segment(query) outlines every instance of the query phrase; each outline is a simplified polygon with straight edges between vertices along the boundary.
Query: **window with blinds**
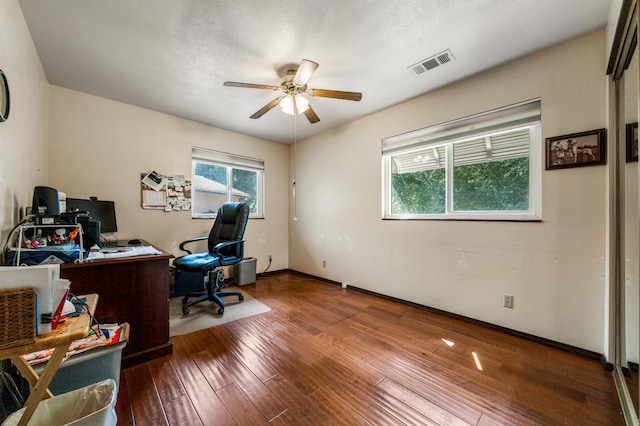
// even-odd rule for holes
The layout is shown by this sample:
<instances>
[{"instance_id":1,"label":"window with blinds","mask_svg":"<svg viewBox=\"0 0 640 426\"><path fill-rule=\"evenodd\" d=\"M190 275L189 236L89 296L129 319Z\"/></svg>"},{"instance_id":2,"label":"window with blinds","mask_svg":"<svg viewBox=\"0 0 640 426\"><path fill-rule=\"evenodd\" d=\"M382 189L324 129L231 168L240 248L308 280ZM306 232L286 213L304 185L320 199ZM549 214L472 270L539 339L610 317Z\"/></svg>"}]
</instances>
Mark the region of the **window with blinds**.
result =
<instances>
[{"instance_id":1,"label":"window with blinds","mask_svg":"<svg viewBox=\"0 0 640 426\"><path fill-rule=\"evenodd\" d=\"M382 159L384 178L384 195L383 218L392 219L539 220L541 216L540 195L541 146L540 125L540 100L534 100L413 132L384 139L382 143Z\"/></svg>"},{"instance_id":2,"label":"window with blinds","mask_svg":"<svg viewBox=\"0 0 640 426\"><path fill-rule=\"evenodd\" d=\"M192 168L193 172L192 187L192 218L211 218L215 216L219 207L226 202L246 202L250 207L250 218L263 218L263 193L264 161L201 148L192 147Z\"/></svg>"}]
</instances>

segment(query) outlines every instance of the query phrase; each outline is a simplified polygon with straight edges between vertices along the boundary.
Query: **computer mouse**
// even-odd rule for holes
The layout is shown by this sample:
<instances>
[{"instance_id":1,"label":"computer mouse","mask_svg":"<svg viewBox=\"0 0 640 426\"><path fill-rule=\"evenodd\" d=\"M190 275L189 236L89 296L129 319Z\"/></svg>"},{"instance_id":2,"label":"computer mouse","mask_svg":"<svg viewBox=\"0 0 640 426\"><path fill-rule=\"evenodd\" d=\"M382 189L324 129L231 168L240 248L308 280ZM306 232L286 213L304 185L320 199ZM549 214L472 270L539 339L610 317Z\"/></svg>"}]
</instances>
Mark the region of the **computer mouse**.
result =
<instances>
[{"instance_id":1,"label":"computer mouse","mask_svg":"<svg viewBox=\"0 0 640 426\"><path fill-rule=\"evenodd\" d=\"M131 239L133 240L129 240L128 243L130 245L139 245L141 242L141 240L137 239Z\"/></svg>"}]
</instances>

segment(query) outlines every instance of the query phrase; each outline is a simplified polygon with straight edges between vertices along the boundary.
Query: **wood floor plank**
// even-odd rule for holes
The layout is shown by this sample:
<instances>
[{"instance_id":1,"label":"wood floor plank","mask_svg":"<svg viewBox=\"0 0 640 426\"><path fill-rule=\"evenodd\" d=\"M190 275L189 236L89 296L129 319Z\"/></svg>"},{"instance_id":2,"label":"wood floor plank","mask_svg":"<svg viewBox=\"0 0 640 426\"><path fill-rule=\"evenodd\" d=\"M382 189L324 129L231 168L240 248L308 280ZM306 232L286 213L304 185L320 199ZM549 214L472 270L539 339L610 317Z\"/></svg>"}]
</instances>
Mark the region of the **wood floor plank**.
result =
<instances>
[{"instance_id":1,"label":"wood floor plank","mask_svg":"<svg viewBox=\"0 0 640 426\"><path fill-rule=\"evenodd\" d=\"M155 385L148 364L144 363L125 370L126 377L126 381L128 388L129 396L134 397L136 393L138 393L150 388L155 390Z\"/></svg>"},{"instance_id":2,"label":"wood floor plank","mask_svg":"<svg viewBox=\"0 0 640 426\"><path fill-rule=\"evenodd\" d=\"M280 375L276 375L268 380L265 384L277 398L281 400L288 408L287 409L294 417L304 424L316 425L319 424L331 424L332 422L329 416L298 390L284 378Z\"/></svg>"},{"instance_id":3,"label":"wood floor plank","mask_svg":"<svg viewBox=\"0 0 640 426\"><path fill-rule=\"evenodd\" d=\"M122 371L117 410L120 425L156 424L205 425L271 424L276 425L390 425L421 424L496 426L501 425L625 425L612 377L597 361L386 299L323 282L312 277L283 272L258 278L256 285L243 286L243 291L270 307L271 311L172 339L174 354Z\"/></svg>"},{"instance_id":4,"label":"wood floor plank","mask_svg":"<svg viewBox=\"0 0 640 426\"><path fill-rule=\"evenodd\" d=\"M436 423L418 412L411 407L376 385L372 385L356 377L352 377L342 384L342 390L339 391L337 384L330 389L344 399L348 395L343 391L348 390L348 394L357 395L357 397L368 405L369 412L361 413L369 420L376 424L393 424L397 423L405 425L436 425ZM387 419L384 423L380 423L373 418L369 418L370 412L377 412L378 416L382 415ZM351 399L351 405L354 399Z\"/></svg>"},{"instance_id":5,"label":"wood floor plank","mask_svg":"<svg viewBox=\"0 0 640 426\"><path fill-rule=\"evenodd\" d=\"M383 379L383 376L369 369L362 368L359 364L353 363L343 355L342 350L326 344L325 339L316 335L306 336L297 332L298 328L287 321L279 322L275 327L273 321L269 322L270 318L265 316L252 321L252 326L259 327L254 331L259 332L261 326L272 330L277 329L277 335L270 333L268 341L279 349L297 360L312 368L305 373L315 378L319 383L328 380L339 381L346 377L356 374L372 383L376 383ZM322 336L328 335L323 331ZM247 323L242 326L248 327Z\"/></svg>"},{"instance_id":6,"label":"wood floor plank","mask_svg":"<svg viewBox=\"0 0 640 426\"><path fill-rule=\"evenodd\" d=\"M368 421L349 405L344 403L331 392L324 388L323 387L309 396L308 399L311 401L322 410L338 425L353 426L363 426L372 425L372 423Z\"/></svg>"},{"instance_id":7,"label":"wood floor plank","mask_svg":"<svg viewBox=\"0 0 640 426\"><path fill-rule=\"evenodd\" d=\"M234 420L235 424L242 425L268 425L268 419L261 415L259 411L247 397L239 388L236 384L232 384L216 392Z\"/></svg>"},{"instance_id":8,"label":"wood floor plank","mask_svg":"<svg viewBox=\"0 0 640 426\"><path fill-rule=\"evenodd\" d=\"M150 361L147 363L151 375L159 396L164 404L176 399L183 397L186 393L182 382L175 372L169 356L165 356Z\"/></svg>"},{"instance_id":9,"label":"wood floor plank","mask_svg":"<svg viewBox=\"0 0 640 426\"><path fill-rule=\"evenodd\" d=\"M194 426L203 425L203 424L196 410L188 396L186 394L173 399L167 402L163 402L165 412L169 425L174 426L189 425Z\"/></svg>"},{"instance_id":10,"label":"wood floor plank","mask_svg":"<svg viewBox=\"0 0 640 426\"><path fill-rule=\"evenodd\" d=\"M173 353L171 356L171 362L176 372L177 376L181 378L183 384L190 382L196 382L204 378L200 370L193 359L191 349L189 348L188 341L192 336L189 335L173 337L172 339L173 345Z\"/></svg>"},{"instance_id":11,"label":"wood floor plank","mask_svg":"<svg viewBox=\"0 0 640 426\"><path fill-rule=\"evenodd\" d=\"M298 367L298 360L284 356L272 345L270 341L262 336L256 336L252 350L254 350L260 355L262 362L271 365L278 373L286 378L301 392L305 395L309 395L314 391L318 389L319 385L312 380L309 376L300 371ZM229 324L229 327L241 327L241 325Z\"/></svg>"},{"instance_id":12,"label":"wood floor plank","mask_svg":"<svg viewBox=\"0 0 640 426\"><path fill-rule=\"evenodd\" d=\"M157 393L154 388L145 388L132 395L131 404L133 408L132 413L136 425L153 425L155 426L168 425L168 421L166 417L162 403Z\"/></svg>"},{"instance_id":13,"label":"wood floor plank","mask_svg":"<svg viewBox=\"0 0 640 426\"><path fill-rule=\"evenodd\" d=\"M120 374L116 407L116 415L118 419L118 424L122 426L133 426L133 417L131 400L129 399L128 385L126 377L127 373L123 370Z\"/></svg>"},{"instance_id":14,"label":"wood floor plank","mask_svg":"<svg viewBox=\"0 0 640 426\"><path fill-rule=\"evenodd\" d=\"M356 412L368 423L375 425L402 425L406 424L377 404L373 398L365 393L357 393L358 389L353 387L349 383L340 385L333 383L326 386L326 390L334 399L336 404L345 406L348 410Z\"/></svg>"},{"instance_id":15,"label":"wood floor plank","mask_svg":"<svg viewBox=\"0 0 640 426\"><path fill-rule=\"evenodd\" d=\"M282 413L277 417L273 419L269 422L270 426L307 426L301 419L298 419L293 411L286 410L286 411Z\"/></svg>"},{"instance_id":16,"label":"wood floor plank","mask_svg":"<svg viewBox=\"0 0 640 426\"><path fill-rule=\"evenodd\" d=\"M202 423L206 425L212 424L221 425L234 425L235 423L226 410L226 409L200 370L189 352L189 347L187 343L191 336L187 335L178 337L172 339L174 344L174 352L171 356L171 361L174 368L183 385L186 392Z\"/></svg>"},{"instance_id":17,"label":"wood floor plank","mask_svg":"<svg viewBox=\"0 0 640 426\"><path fill-rule=\"evenodd\" d=\"M229 385L234 383L234 382L227 372L224 366L214 357L207 351L200 351L194 354L193 353L193 358L202 373L214 391L217 391Z\"/></svg>"},{"instance_id":18,"label":"wood floor plank","mask_svg":"<svg viewBox=\"0 0 640 426\"><path fill-rule=\"evenodd\" d=\"M402 401L406 404L426 417L430 420L439 425L458 426L467 426L477 424L482 414L478 413L478 419L470 423L460 418L427 399L421 396L401 385L389 379L385 379L378 384L379 387L397 399Z\"/></svg>"},{"instance_id":19,"label":"wood floor plank","mask_svg":"<svg viewBox=\"0 0 640 426\"><path fill-rule=\"evenodd\" d=\"M362 369L358 366L351 363L340 363L342 357L337 355L333 352L329 353L314 350L313 338L304 339L298 334L289 333L281 329L277 334L270 334L264 337L266 345L270 346L274 351L291 360L296 369L316 383L324 383L328 381L334 381L339 382L353 376L356 372L363 373L363 377L369 378L371 376L370 372ZM370 383L375 383L381 379L381 376L376 375L374 380L370 380ZM242 325L247 328L247 323Z\"/></svg>"},{"instance_id":20,"label":"wood floor plank","mask_svg":"<svg viewBox=\"0 0 640 426\"><path fill-rule=\"evenodd\" d=\"M230 353L226 353L220 356L220 362L225 365L225 369L237 385L247 396L266 419L273 419L288 409L286 403L271 392L264 382L258 379L248 367Z\"/></svg>"},{"instance_id":21,"label":"wood floor plank","mask_svg":"<svg viewBox=\"0 0 640 426\"><path fill-rule=\"evenodd\" d=\"M259 379L265 380L278 373L271 363L265 362L257 344L261 342L257 336L245 335L239 337L231 330L227 327L217 327L207 330L215 344L224 347L227 352L231 353L250 369Z\"/></svg>"}]
</instances>

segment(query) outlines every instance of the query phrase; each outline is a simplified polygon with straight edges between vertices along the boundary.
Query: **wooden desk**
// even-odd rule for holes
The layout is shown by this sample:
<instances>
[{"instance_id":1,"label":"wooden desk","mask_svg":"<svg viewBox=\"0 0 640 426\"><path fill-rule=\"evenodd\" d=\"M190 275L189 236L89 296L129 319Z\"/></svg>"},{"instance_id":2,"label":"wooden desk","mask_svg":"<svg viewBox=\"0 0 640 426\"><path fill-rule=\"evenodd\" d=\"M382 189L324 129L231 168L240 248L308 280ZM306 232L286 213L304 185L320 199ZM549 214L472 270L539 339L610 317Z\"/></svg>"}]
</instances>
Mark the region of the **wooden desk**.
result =
<instances>
[{"instance_id":1,"label":"wooden desk","mask_svg":"<svg viewBox=\"0 0 640 426\"><path fill-rule=\"evenodd\" d=\"M26 425L31 418L41 400L52 397L48 387L63 360L70 345L73 341L86 337L89 332L91 324L91 317L85 313L78 317L68 319L51 333L38 338L33 343L0 350L0 359L9 358L29 382L33 389L25 404L25 411L17 425ZM23 359L21 355L54 347L54 351L40 376L35 371L28 362ZM96 308L98 297L95 293L86 296L89 310L93 315Z\"/></svg>"},{"instance_id":2,"label":"wooden desk","mask_svg":"<svg viewBox=\"0 0 640 426\"><path fill-rule=\"evenodd\" d=\"M122 369L171 353L173 348L169 335L169 299L170 295L169 272L169 259L174 256L161 250L162 254L98 260L77 264L61 264L60 277L71 280L71 292L77 294L96 293L100 295L100 305L96 311L96 318L103 323L129 323L131 327L129 341L123 351L122 362ZM151 245L143 240L142 245Z\"/></svg>"}]
</instances>

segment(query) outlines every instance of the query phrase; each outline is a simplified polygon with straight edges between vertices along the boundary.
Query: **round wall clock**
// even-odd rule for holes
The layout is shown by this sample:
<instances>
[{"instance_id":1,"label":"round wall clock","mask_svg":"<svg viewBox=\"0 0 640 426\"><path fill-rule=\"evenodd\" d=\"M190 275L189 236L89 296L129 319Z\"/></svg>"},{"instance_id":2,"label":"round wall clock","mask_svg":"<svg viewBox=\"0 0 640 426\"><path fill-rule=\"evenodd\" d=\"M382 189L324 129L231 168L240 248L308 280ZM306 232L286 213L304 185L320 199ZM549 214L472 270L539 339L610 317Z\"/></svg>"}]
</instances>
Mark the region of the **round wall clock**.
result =
<instances>
[{"instance_id":1,"label":"round wall clock","mask_svg":"<svg viewBox=\"0 0 640 426\"><path fill-rule=\"evenodd\" d=\"M6 76L2 70L0 70L0 122L5 121L8 117L10 109L10 102L9 89L8 82Z\"/></svg>"}]
</instances>

